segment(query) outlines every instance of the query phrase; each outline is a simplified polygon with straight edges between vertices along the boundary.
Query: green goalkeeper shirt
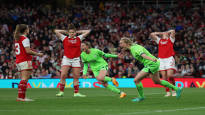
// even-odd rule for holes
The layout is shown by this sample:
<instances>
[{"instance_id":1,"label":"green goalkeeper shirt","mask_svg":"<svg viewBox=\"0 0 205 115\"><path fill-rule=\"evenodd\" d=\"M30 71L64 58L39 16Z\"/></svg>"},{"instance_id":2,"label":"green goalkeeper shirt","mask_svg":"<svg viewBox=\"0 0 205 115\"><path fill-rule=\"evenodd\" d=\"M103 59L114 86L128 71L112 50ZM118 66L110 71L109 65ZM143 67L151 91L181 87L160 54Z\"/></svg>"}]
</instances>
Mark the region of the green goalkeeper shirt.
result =
<instances>
[{"instance_id":1,"label":"green goalkeeper shirt","mask_svg":"<svg viewBox=\"0 0 205 115\"><path fill-rule=\"evenodd\" d=\"M132 44L132 46L130 48L131 53L135 59L139 60L144 66L151 64L154 64L154 62L150 60L148 60L144 58L140 55L145 54L148 56L152 58L157 59L156 57L152 55L149 51L142 46L137 44Z\"/></svg>"},{"instance_id":2,"label":"green goalkeeper shirt","mask_svg":"<svg viewBox=\"0 0 205 115\"><path fill-rule=\"evenodd\" d=\"M91 48L90 51L90 52L88 55L86 52L82 52L81 55L82 62L84 63L83 74L84 75L88 74L87 73L88 65L88 63L92 71L99 71L103 66L107 66L108 64L104 59L103 57L115 57L115 58L119 56L116 55L105 53L102 51L98 49Z\"/></svg>"}]
</instances>

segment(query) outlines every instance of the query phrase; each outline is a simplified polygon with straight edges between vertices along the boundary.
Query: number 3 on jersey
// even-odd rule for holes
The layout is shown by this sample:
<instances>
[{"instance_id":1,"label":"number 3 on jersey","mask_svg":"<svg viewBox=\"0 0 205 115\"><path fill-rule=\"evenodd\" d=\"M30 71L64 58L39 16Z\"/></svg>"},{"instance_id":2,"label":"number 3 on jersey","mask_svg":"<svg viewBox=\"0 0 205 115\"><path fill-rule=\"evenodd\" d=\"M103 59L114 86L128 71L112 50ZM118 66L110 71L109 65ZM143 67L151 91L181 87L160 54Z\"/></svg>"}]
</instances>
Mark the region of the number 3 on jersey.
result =
<instances>
[{"instance_id":1,"label":"number 3 on jersey","mask_svg":"<svg viewBox=\"0 0 205 115\"><path fill-rule=\"evenodd\" d=\"M15 43L15 47L16 51L15 49L16 55L18 55L20 54L20 47L19 43Z\"/></svg>"}]
</instances>

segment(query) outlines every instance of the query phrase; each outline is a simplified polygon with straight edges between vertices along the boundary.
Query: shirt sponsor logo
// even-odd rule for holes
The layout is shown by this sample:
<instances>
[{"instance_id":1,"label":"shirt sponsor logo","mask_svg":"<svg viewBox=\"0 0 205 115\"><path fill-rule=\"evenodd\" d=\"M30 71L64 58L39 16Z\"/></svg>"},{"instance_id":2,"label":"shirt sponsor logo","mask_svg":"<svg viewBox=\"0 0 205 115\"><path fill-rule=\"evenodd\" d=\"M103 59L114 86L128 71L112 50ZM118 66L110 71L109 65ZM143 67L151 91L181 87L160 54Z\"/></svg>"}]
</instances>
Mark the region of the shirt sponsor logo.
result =
<instances>
[{"instance_id":1,"label":"shirt sponsor logo","mask_svg":"<svg viewBox=\"0 0 205 115\"><path fill-rule=\"evenodd\" d=\"M75 39L73 40L69 40L70 43L75 44L77 43L77 40Z\"/></svg>"},{"instance_id":2,"label":"shirt sponsor logo","mask_svg":"<svg viewBox=\"0 0 205 115\"><path fill-rule=\"evenodd\" d=\"M163 41L165 42L161 41L159 42L162 44L167 44L168 41Z\"/></svg>"}]
</instances>

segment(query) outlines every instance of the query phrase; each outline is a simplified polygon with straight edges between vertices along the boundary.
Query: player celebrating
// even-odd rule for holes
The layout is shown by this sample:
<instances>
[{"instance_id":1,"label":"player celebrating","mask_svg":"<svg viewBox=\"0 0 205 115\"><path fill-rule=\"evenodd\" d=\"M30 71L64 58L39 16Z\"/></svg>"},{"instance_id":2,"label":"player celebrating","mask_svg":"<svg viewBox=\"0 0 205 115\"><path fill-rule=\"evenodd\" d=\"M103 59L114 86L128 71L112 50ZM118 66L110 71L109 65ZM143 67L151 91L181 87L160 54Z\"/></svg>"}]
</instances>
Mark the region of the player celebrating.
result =
<instances>
[{"instance_id":1,"label":"player celebrating","mask_svg":"<svg viewBox=\"0 0 205 115\"><path fill-rule=\"evenodd\" d=\"M28 25L22 24L18 24L20 25L17 25L14 33L15 45L16 61L16 65L18 69L18 71L20 71L21 80L18 86L18 96L17 101L34 101L31 99L25 98L27 87L27 83L32 71L32 56L30 55L43 56L43 54L42 53L38 53L30 49L30 42L27 36L29 34L29 30Z\"/></svg>"},{"instance_id":2,"label":"player celebrating","mask_svg":"<svg viewBox=\"0 0 205 115\"><path fill-rule=\"evenodd\" d=\"M176 97L179 98L181 96L182 88L179 88L175 86L164 80L160 80L158 72L160 64L159 60L151 54L150 53L150 52L140 45L136 44L133 44L131 40L129 38L123 37L120 41L120 47L124 49L122 50L129 50L135 59L136 59L141 62L144 66L144 67L136 76L134 80L135 83L139 94L139 97L132 100L138 102L144 100L144 95L142 83L140 81L145 77L149 75L151 77L155 84L160 84L160 85L174 89L176 91L177 95Z\"/></svg>"},{"instance_id":3,"label":"player celebrating","mask_svg":"<svg viewBox=\"0 0 205 115\"><path fill-rule=\"evenodd\" d=\"M106 76L108 68L108 63L103 59L103 55L105 57L110 57L117 58L118 56L119 55L114 55L105 53L102 51L97 49L91 48L91 46L89 42L84 42L83 44L82 42L81 48L83 52L81 54L81 58L84 64L83 73L83 77L86 78L87 71L88 67L88 63L90 65L92 72L93 70L94 75L98 81L100 81L104 87L109 90L115 93L116 93L120 94L120 98L124 98L126 95L126 93L120 91L120 90L113 86L108 84L107 82L112 81L113 84L118 87L119 84L118 83L115 78L111 78Z\"/></svg>"},{"instance_id":4,"label":"player celebrating","mask_svg":"<svg viewBox=\"0 0 205 115\"><path fill-rule=\"evenodd\" d=\"M72 69L72 70L74 81L73 80L74 88L74 97L86 97L86 96L79 93L79 79L78 81L80 74L80 57L81 51L80 46L81 48L81 42L90 32L90 30L82 30L76 31L76 29L74 25L70 24L69 27L68 31L64 30L54 30L54 33L55 31L57 37L62 40L64 48L64 54L61 67L61 75L60 88L60 92L55 95L59 97L64 96L64 94L65 80L68 74L68 71L71 67ZM64 34L67 34L67 32L69 36L65 36ZM82 35L76 36L76 35L78 33Z\"/></svg>"},{"instance_id":5,"label":"player celebrating","mask_svg":"<svg viewBox=\"0 0 205 115\"><path fill-rule=\"evenodd\" d=\"M154 32L150 34L152 39L158 44L158 55L160 62L160 69L159 69L163 79L168 81L174 85L175 85L175 81L173 75L176 71L175 62L174 57L173 57L175 54L173 47L173 46L175 39L175 30L169 30L171 31L163 32ZM165 97L171 96L171 94L169 90L170 89L166 87L165 90L166 90L166 94ZM172 96L176 96L176 92L172 89ZM161 39L157 36L160 35L161 35Z\"/></svg>"}]
</instances>

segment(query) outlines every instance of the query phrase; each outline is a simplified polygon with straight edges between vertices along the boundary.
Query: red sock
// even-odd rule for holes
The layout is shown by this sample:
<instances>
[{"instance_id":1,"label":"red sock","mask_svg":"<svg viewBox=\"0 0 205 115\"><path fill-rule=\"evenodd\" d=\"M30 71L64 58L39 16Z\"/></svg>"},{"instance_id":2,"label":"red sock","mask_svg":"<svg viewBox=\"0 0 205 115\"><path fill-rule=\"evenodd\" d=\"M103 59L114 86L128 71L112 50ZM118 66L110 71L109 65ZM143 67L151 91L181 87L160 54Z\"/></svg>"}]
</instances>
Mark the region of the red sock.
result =
<instances>
[{"instance_id":1,"label":"red sock","mask_svg":"<svg viewBox=\"0 0 205 115\"><path fill-rule=\"evenodd\" d=\"M64 92L65 84L60 83L60 91L63 92Z\"/></svg>"},{"instance_id":2,"label":"red sock","mask_svg":"<svg viewBox=\"0 0 205 115\"><path fill-rule=\"evenodd\" d=\"M174 77L169 77L168 80L171 84L175 85L175 81ZM173 89L172 88L172 90L173 90Z\"/></svg>"},{"instance_id":3,"label":"red sock","mask_svg":"<svg viewBox=\"0 0 205 115\"><path fill-rule=\"evenodd\" d=\"M169 88L165 87L166 92L169 92L171 90Z\"/></svg>"},{"instance_id":4,"label":"red sock","mask_svg":"<svg viewBox=\"0 0 205 115\"><path fill-rule=\"evenodd\" d=\"M25 95L27 87L27 80L21 80L18 86L18 98L23 98L24 100L25 96Z\"/></svg>"},{"instance_id":5,"label":"red sock","mask_svg":"<svg viewBox=\"0 0 205 115\"><path fill-rule=\"evenodd\" d=\"M74 88L74 93L78 93L79 91L79 85L75 85Z\"/></svg>"}]
</instances>

